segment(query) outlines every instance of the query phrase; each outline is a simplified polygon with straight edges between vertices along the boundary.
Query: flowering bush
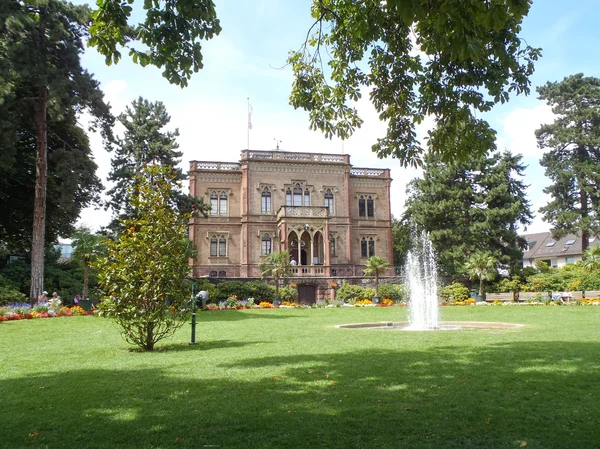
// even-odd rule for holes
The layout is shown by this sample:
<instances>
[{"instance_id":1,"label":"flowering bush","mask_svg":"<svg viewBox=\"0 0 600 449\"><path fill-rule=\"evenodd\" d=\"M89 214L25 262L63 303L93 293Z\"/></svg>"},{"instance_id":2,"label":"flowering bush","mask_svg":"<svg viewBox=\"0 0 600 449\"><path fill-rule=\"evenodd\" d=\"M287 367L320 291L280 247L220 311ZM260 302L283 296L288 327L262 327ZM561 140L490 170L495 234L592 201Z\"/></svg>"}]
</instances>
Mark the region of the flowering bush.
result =
<instances>
[{"instance_id":1,"label":"flowering bush","mask_svg":"<svg viewBox=\"0 0 600 449\"><path fill-rule=\"evenodd\" d=\"M338 287L338 283L335 281L330 281L328 285L329 288L336 288Z\"/></svg>"},{"instance_id":2,"label":"flowering bush","mask_svg":"<svg viewBox=\"0 0 600 449\"><path fill-rule=\"evenodd\" d=\"M391 299L387 298L383 298L380 304L380 306L393 306L394 304L394 303Z\"/></svg>"},{"instance_id":3,"label":"flowering bush","mask_svg":"<svg viewBox=\"0 0 600 449\"><path fill-rule=\"evenodd\" d=\"M80 306L75 306L71 308L65 307L60 307L57 312L52 311L50 307L46 307L42 305L37 305L33 308L28 304L15 304L8 306L0 307L0 321L13 321L27 319L49 318L67 316L73 316L94 315L94 312L86 312Z\"/></svg>"},{"instance_id":4,"label":"flowering bush","mask_svg":"<svg viewBox=\"0 0 600 449\"><path fill-rule=\"evenodd\" d=\"M261 301L259 304L259 307L262 308L271 308L274 306L269 302L265 301Z\"/></svg>"},{"instance_id":5,"label":"flowering bush","mask_svg":"<svg viewBox=\"0 0 600 449\"><path fill-rule=\"evenodd\" d=\"M281 305L285 307L290 307L292 308L297 307L297 304L294 302L283 301Z\"/></svg>"},{"instance_id":6,"label":"flowering bush","mask_svg":"<svg viewBox=\"0 0 600 449\"><path fill-rule=\"evenodd\" d=\"M361 306L372 305L372 301L368 299L364 299L356 301L355 306L359 307Z\"/></svg>"}]
</instances>

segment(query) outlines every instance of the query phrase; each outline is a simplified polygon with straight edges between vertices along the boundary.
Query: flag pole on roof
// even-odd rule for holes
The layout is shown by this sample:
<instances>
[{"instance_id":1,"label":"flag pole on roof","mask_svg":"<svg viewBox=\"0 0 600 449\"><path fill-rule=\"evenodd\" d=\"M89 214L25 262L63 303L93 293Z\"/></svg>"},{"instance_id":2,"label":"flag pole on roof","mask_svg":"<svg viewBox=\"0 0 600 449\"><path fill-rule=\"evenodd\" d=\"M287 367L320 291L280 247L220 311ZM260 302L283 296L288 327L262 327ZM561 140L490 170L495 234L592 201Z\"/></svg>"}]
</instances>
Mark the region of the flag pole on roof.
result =
<instances>
[{"instance_id":1,"label":"flag pole on roof","mask_svg":"<svg viewBox=\"0 0 600 449\"><path fill-rule=\"evenodd\" d=\"M249 97L247 98L248 112L248 116L247 135L247 149L250 149L250 131L252 128L252 123L251 118L253 110L251 105L249 101Z\"/></svg>"}]
</instances>

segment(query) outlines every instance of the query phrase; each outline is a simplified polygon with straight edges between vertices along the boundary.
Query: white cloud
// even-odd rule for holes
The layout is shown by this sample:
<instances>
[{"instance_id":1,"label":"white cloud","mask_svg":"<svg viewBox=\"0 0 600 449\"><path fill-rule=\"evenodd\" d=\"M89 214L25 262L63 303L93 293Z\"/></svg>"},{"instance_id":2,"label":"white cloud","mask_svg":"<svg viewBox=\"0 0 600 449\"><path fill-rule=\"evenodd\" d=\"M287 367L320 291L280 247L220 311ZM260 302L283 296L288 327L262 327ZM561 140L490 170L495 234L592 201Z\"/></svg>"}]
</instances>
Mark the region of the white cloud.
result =
<instances>
[{"instance_id":1,"label":"white cloud","mask_svg":"<svg viewBox=\"0 0 600 449\"><path fill-rule=\"evenodd\" d=\"M538 148L535 134L535 130L539 128L542 124L547 124L555 119L550 107L545 104L541 103L531 108L517 108L511 111L502 121L502 127L498 132L497 146L499 150L507 149L514 154L522 154L524 158L532 158L539 159L547 149L542 149Z\"/></svg>"}]
</instances>

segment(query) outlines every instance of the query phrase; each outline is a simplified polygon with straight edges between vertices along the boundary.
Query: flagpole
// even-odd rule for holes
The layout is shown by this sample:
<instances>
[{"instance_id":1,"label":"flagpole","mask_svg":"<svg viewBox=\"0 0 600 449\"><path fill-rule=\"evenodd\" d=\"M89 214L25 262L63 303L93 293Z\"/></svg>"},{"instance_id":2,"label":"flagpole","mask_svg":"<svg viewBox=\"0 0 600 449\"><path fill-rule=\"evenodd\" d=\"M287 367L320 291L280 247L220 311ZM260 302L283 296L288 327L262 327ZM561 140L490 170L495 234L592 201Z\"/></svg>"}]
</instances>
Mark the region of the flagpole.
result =
<instances>
[{"instance_id":1,"label":"flagpole","mask_svg":"<svg viewBox=\"0 0 600 449\"><path fill-rule=\"evenodd\" d=\"M251 122L251 115L250 108L249 97L247 97L248 115L247 134L247 148L249 151L250 147L249 141Z\"/></svg>"}]
</instances>

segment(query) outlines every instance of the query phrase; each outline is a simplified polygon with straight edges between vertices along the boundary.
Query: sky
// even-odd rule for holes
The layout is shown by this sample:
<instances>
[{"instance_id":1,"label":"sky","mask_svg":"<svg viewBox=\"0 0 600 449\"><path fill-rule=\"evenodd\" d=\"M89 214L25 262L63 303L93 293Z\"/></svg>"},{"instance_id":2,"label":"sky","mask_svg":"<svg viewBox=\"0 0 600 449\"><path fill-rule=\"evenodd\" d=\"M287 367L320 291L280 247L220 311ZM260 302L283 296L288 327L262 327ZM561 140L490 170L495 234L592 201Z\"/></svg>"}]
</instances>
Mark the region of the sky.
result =
<instances>
[{"instance_id":1,"label":"sky","mask_svg":"<svg viewBox=\"0 0 600 449\"><path fill-rule=\"evenodd\" d=\"M292 77L291 68L285 65L288 52L300 48L312 23L309 0L215 0L223 31L215 38L203 43L204 68L192 76L186 89L170 85L158 68L135 65L125 55L118 65L106 66L103 58L93 49L87 49L82 58L83 65L98 79L115 116L140 95L151 102L162 101L171 116L170 129L178 128L183 171L188 171L190 160L235 162L239 160L241 149L274 150L278 142L281 150L320 153L349 153L353 167L390 168L392 177L391 202L393 216L400 217L404 209L406 183L421 174L418 170L402 168L396 159L377 159L370 146L385 134L386 126L381 122L365 95L356 106L364 122L362 128L346 141L326 139L321 133L309 130L308 114L289 105ZM535 219L525 231L529 233L547 231L551 225L542 221L538 209L547 203L549 198L542 190L550 183L538 161L546 150L537 148L534 132L541 124L554 121L550 106L537 99L534 87L578 73L596 77L600 71L600 35L597 31L597 19L600 15L600 0L534 0L528 16L524 20L520 36L532 47L541 47L543 56L536 65L530 96L513 96L507 104L497 106L484 116L498 133L497 148L522 154L527 167L524 177L528 196ZM98 174L106 187L111 155L105 151L100 136L90 137L94 158L99 167ZM79 222L96 230L110 221L110 214L104 210L91 207L83 211ZM248 98L252 108L252 128L248 136ZM423 136L427 129L427 121L417 130Z\"/></svg>"}]
</instances>

